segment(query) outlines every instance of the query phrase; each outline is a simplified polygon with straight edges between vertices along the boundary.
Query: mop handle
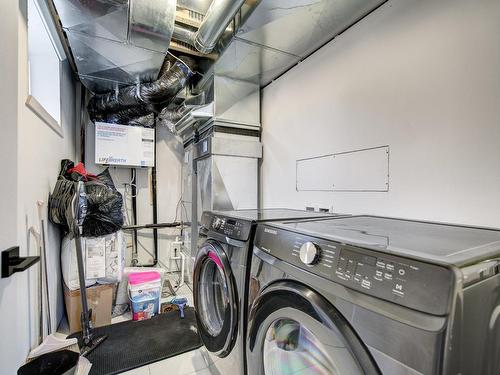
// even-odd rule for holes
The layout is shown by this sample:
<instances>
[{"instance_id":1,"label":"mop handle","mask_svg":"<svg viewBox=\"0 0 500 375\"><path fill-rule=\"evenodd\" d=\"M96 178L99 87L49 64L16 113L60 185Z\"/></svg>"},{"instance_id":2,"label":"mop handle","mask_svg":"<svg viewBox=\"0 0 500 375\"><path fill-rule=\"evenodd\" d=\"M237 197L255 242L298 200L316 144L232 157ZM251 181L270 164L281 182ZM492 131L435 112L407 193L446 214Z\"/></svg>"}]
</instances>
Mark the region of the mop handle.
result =
<instances>
[{"instance_id":1,"label":"mop handle","mask_svg":"<svg viewBox=\"0 0 500 375\"><path fill-rule=\"evenodd\" d=\"M47 258L47 254L45 232L45 224L43 216L43 208L45 204L44 201L38 200L37 203L39 221L40 225L41 241L41 249L43 250L43 254L42 258L43 262L45 286L46 306L46 311L47 327L48 335L52 334L51 319L50 299L49 288L48 273Z\"/></svg>"}]
</instances>

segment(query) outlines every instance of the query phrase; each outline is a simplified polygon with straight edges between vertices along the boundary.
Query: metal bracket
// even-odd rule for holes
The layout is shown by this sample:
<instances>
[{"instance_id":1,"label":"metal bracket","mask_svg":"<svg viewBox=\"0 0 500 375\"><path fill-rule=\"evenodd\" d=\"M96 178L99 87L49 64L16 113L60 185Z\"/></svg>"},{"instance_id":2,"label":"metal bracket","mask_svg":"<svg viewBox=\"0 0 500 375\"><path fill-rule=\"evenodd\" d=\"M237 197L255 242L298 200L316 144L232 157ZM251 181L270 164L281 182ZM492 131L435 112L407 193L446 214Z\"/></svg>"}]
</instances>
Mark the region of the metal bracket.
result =
<instances>
[{"instance_id":1,"label":"metal bracket","mask_svg":"<svg viewBox=\"0 0 500 375\"><path fill-rule=\"evenodd\" d=\"M24 271L39 261L41 257L37 256L21 257L19 255L19 248L18 246L12 247L6 250L2 251L1 258L2 263L1 268L1 277L6 278L17 272L21 272Z\"/></svg>"}]
</instances>

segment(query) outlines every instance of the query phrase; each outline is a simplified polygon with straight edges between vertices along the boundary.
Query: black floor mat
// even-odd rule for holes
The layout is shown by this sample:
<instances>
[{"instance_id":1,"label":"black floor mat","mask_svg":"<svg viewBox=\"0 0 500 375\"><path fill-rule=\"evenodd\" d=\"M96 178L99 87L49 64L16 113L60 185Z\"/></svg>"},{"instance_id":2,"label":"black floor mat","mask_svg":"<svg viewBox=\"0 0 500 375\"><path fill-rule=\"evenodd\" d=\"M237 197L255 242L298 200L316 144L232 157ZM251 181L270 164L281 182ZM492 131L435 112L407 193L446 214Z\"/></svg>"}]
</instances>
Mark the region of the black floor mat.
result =
<instances>
[{"instance_id":1,"label":"black floor mat","mask_svg":"<svg viewBox=\"0 0 500 375\"><path fill-rule=\"evenodd\" d=\"M90 375L109 375L116 374L142 366L192 350L202 346L197 332L194 308L185 308L185 319L180 319L178 310L156 316L151 319L142 321L130 321L97 328L94 331L96 336L106 334L108 338L92 352L87 357L92 364ZM78 337L80 333L70 335L70 337Z\"/></svg>"}]
</instances>

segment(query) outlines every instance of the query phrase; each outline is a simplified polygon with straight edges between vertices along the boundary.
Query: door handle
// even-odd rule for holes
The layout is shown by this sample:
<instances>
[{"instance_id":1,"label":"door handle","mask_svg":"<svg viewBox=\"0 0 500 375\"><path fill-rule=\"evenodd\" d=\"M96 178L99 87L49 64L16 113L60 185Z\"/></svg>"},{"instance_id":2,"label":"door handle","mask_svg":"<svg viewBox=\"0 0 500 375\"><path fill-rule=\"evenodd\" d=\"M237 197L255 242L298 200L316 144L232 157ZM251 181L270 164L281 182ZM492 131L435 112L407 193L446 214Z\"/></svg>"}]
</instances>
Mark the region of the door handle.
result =
<instances>
[{"instance_id":1,"label":"door handle","mask_svg":"<svg viewBox=\"0 0 500 375\"><path fill-rule=\"evenodd\" d=\"M19 247L15 246L3 251L1 255L2 264L1 269L1 277L4 278L10 277L11 275L15 273L24 271L32 266L40 260L40 256L19 257Z\"/></svg>"}]
</instances>

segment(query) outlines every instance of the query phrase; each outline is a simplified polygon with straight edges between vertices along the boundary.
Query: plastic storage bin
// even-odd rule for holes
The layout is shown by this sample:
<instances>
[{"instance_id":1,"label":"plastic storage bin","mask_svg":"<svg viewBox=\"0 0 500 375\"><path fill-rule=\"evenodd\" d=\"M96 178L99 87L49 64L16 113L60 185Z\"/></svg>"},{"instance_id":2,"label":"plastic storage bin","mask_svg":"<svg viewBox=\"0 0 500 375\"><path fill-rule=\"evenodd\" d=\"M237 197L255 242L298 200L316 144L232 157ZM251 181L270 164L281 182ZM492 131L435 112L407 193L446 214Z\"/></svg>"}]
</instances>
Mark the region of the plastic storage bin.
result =
<instances>
[{"instance_id":1,"label":"plastic storage bin","mask_svg":"<svg viewBox=\"0 0 500 375\"><path fill-rule=\"evenodd\" d=\"M161 277L159 272L152 271L150 272L132 273L128 275L129 281L129 297L132 304L133 320L141 320L148 319L159 313L159 307L161 292Z\"/></svg>"}]
</instances>

